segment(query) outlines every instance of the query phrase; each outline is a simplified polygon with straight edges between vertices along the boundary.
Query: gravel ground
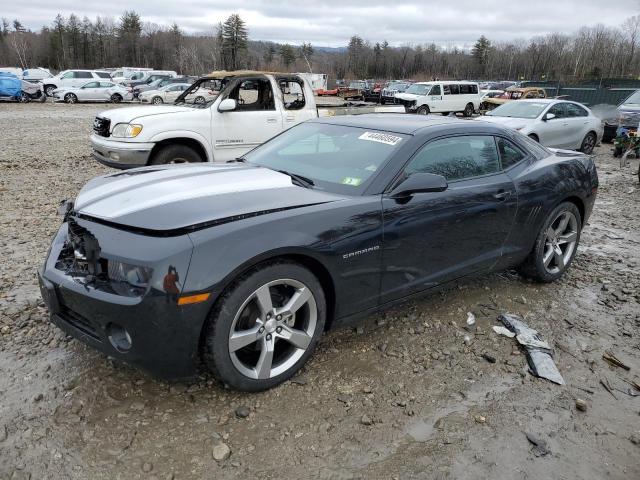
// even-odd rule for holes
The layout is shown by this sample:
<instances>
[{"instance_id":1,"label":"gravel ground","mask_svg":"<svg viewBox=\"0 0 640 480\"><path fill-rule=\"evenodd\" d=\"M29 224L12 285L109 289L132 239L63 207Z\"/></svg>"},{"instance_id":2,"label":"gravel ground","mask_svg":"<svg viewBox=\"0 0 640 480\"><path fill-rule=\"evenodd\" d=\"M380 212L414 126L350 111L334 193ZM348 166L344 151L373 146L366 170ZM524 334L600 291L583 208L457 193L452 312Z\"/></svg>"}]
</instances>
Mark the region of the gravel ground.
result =
<instances>
[{"instance_id":1,"label":"gravel ground","mask_svg":"<svg viewBox=\"0 0 640 480\"><path fill-rule=\"evenodd\" d=\"M49 323L37 289L35 272L59 223L54 210L60 198L72 197L89 178L109 171L89 158L88 135L95 112L109 107L90 105L0 104L0 196L4 208L0 212L2 259L0 271L0 479L125 479L276 478L387 479L640 478L640 398L625 380L640 382L640 220L640 190L635 175L639 161L631 160L631 168L620 169L607 144L596 151L601 184L594 214L584 231L579 252L567 276L553 285L531 284L511 272L484 276L368 319L357 328L334 331L325 336L312 360L294 380L265 393L246 394L225 390L206 376L191 384L166 384L106 357L65 336ZM496 335L490 328L504 311L519 313L554 346L556 362L568 385L559 386L532 376L514 340ZM602 357L610 349L630 370L610 366ZM468 332L463 328L468 310L477 315L477 332ZM584 400L585 412L576 408L576 399ZM527 436L544 444L536 449Z\"/></svg>"}]
</instances>

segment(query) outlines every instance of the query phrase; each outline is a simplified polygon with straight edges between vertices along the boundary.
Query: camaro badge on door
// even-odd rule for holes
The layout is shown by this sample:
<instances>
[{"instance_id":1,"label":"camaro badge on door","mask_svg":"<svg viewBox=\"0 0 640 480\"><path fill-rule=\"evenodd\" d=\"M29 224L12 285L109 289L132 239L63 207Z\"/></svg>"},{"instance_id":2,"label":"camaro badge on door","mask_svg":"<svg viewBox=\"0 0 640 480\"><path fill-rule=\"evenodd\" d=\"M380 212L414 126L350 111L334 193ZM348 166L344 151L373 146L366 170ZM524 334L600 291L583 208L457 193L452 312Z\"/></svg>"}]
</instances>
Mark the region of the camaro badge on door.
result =
<instances>
[{"instance_id":1,"label":"camaro badge on door","mask_svg":"<svg viewBox=\"0 0 640 480\"><path fill-rule=\"evenodd\" d=\"M358 256L375 251L379 250L380 246L379 245L375 245L366 249L356 251L344 254L343 255L343 259L348 259L353 257Z\"/></svg>"}]
</instances>

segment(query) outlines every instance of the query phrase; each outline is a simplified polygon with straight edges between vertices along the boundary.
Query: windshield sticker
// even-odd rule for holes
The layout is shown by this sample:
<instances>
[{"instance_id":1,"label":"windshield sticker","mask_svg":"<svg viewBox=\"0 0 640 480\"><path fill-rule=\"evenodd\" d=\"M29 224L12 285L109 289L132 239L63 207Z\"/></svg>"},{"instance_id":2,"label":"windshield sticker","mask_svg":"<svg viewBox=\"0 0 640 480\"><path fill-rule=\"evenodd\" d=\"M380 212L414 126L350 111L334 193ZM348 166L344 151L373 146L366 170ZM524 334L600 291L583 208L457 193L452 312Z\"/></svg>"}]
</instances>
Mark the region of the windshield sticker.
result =
<instances>
[{"instance_id":1,"label":"windshield sticker","mask_svg":"<svg viewBox=\"0 0 640 480\"><path fill-rule=\"evenodd\" d=\"M400 142L402 138L400 137L388 134L375 132L364 132L361 136L357 137L362 140L372 141L394 146Z\"/></svg>"},{"instance_id":2,"label":"windshield sticker","mask_svg":"<svg viewBox=\"0 0 640 480\"><path fill-rule=\"evenodd\" d=\"M350 177L346 177L342 180L342 184L347 185L355 186L359 186L362 182L361 178Z\"/></svg>"}]
</instances>

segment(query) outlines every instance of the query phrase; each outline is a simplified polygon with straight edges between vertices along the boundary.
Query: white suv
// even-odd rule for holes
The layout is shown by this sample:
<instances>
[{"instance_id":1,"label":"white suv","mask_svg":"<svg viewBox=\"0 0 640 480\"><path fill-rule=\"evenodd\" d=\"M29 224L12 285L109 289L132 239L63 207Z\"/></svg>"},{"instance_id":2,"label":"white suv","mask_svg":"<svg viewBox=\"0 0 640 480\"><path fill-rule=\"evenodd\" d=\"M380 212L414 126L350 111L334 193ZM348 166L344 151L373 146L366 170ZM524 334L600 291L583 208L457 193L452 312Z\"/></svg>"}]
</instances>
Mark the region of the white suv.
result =
<instances>
[{"instance_id":1,"label":"white suv","mask_svg":"<svg viewBox=\"0 0 640 480\"><path fill-rule=\"evenodd\" d=\"M80 87L92 79L103 80L111 80L110 73L105 71L83 70L66 70L53 77L44 80L44 89L47 96L52 96L54 91L61 88Z\"/></svg>"}]
</instances>

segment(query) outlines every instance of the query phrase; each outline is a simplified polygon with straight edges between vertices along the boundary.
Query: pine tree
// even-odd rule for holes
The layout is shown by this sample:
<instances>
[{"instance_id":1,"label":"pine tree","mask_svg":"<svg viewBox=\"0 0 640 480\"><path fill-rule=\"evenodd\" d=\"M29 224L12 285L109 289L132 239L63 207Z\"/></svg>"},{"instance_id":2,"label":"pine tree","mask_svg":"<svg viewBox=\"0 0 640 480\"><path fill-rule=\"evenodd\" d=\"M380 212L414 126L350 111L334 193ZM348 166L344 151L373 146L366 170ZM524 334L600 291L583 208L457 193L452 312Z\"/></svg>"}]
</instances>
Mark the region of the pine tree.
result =
<instances>
[{"instance_id":1,"label":"pine tree","mask_svg":"<svg viewBox=\"0 0 640 480\"><path fill-rule=\"evenodd\" d=\"M472 55L476 61L480 68L480 72L483 76L485 74L489 56L492 46L490 41L483 34L477 41L474 46L471 52Z\"/></svg>"},{"instance_id":2,"label":"pine tree","mask_svg":"<svg viewBox=\"0 0 640 480\"><path fill-rule=\"evenodd\" d=\"M248 32L244 22L238 14L231 14L223 24L221 33L222 39L222 46L225 69L230 70L235 70L239 69L242 62L242 56L246 53L248 40Z\"/></svg>"},{"instance_id":3,"label":"pine tree","mask_svg":"<svg viewBox=\"0 0 640 480\"><path fill-rule=\"evenodd\" d=\"M287 70L290 66L290 65L294 63L296 56L295 51L291 45L287 44L283 44L280 48L280 54L282 63Z\"/></svg>"}]
</instances>

